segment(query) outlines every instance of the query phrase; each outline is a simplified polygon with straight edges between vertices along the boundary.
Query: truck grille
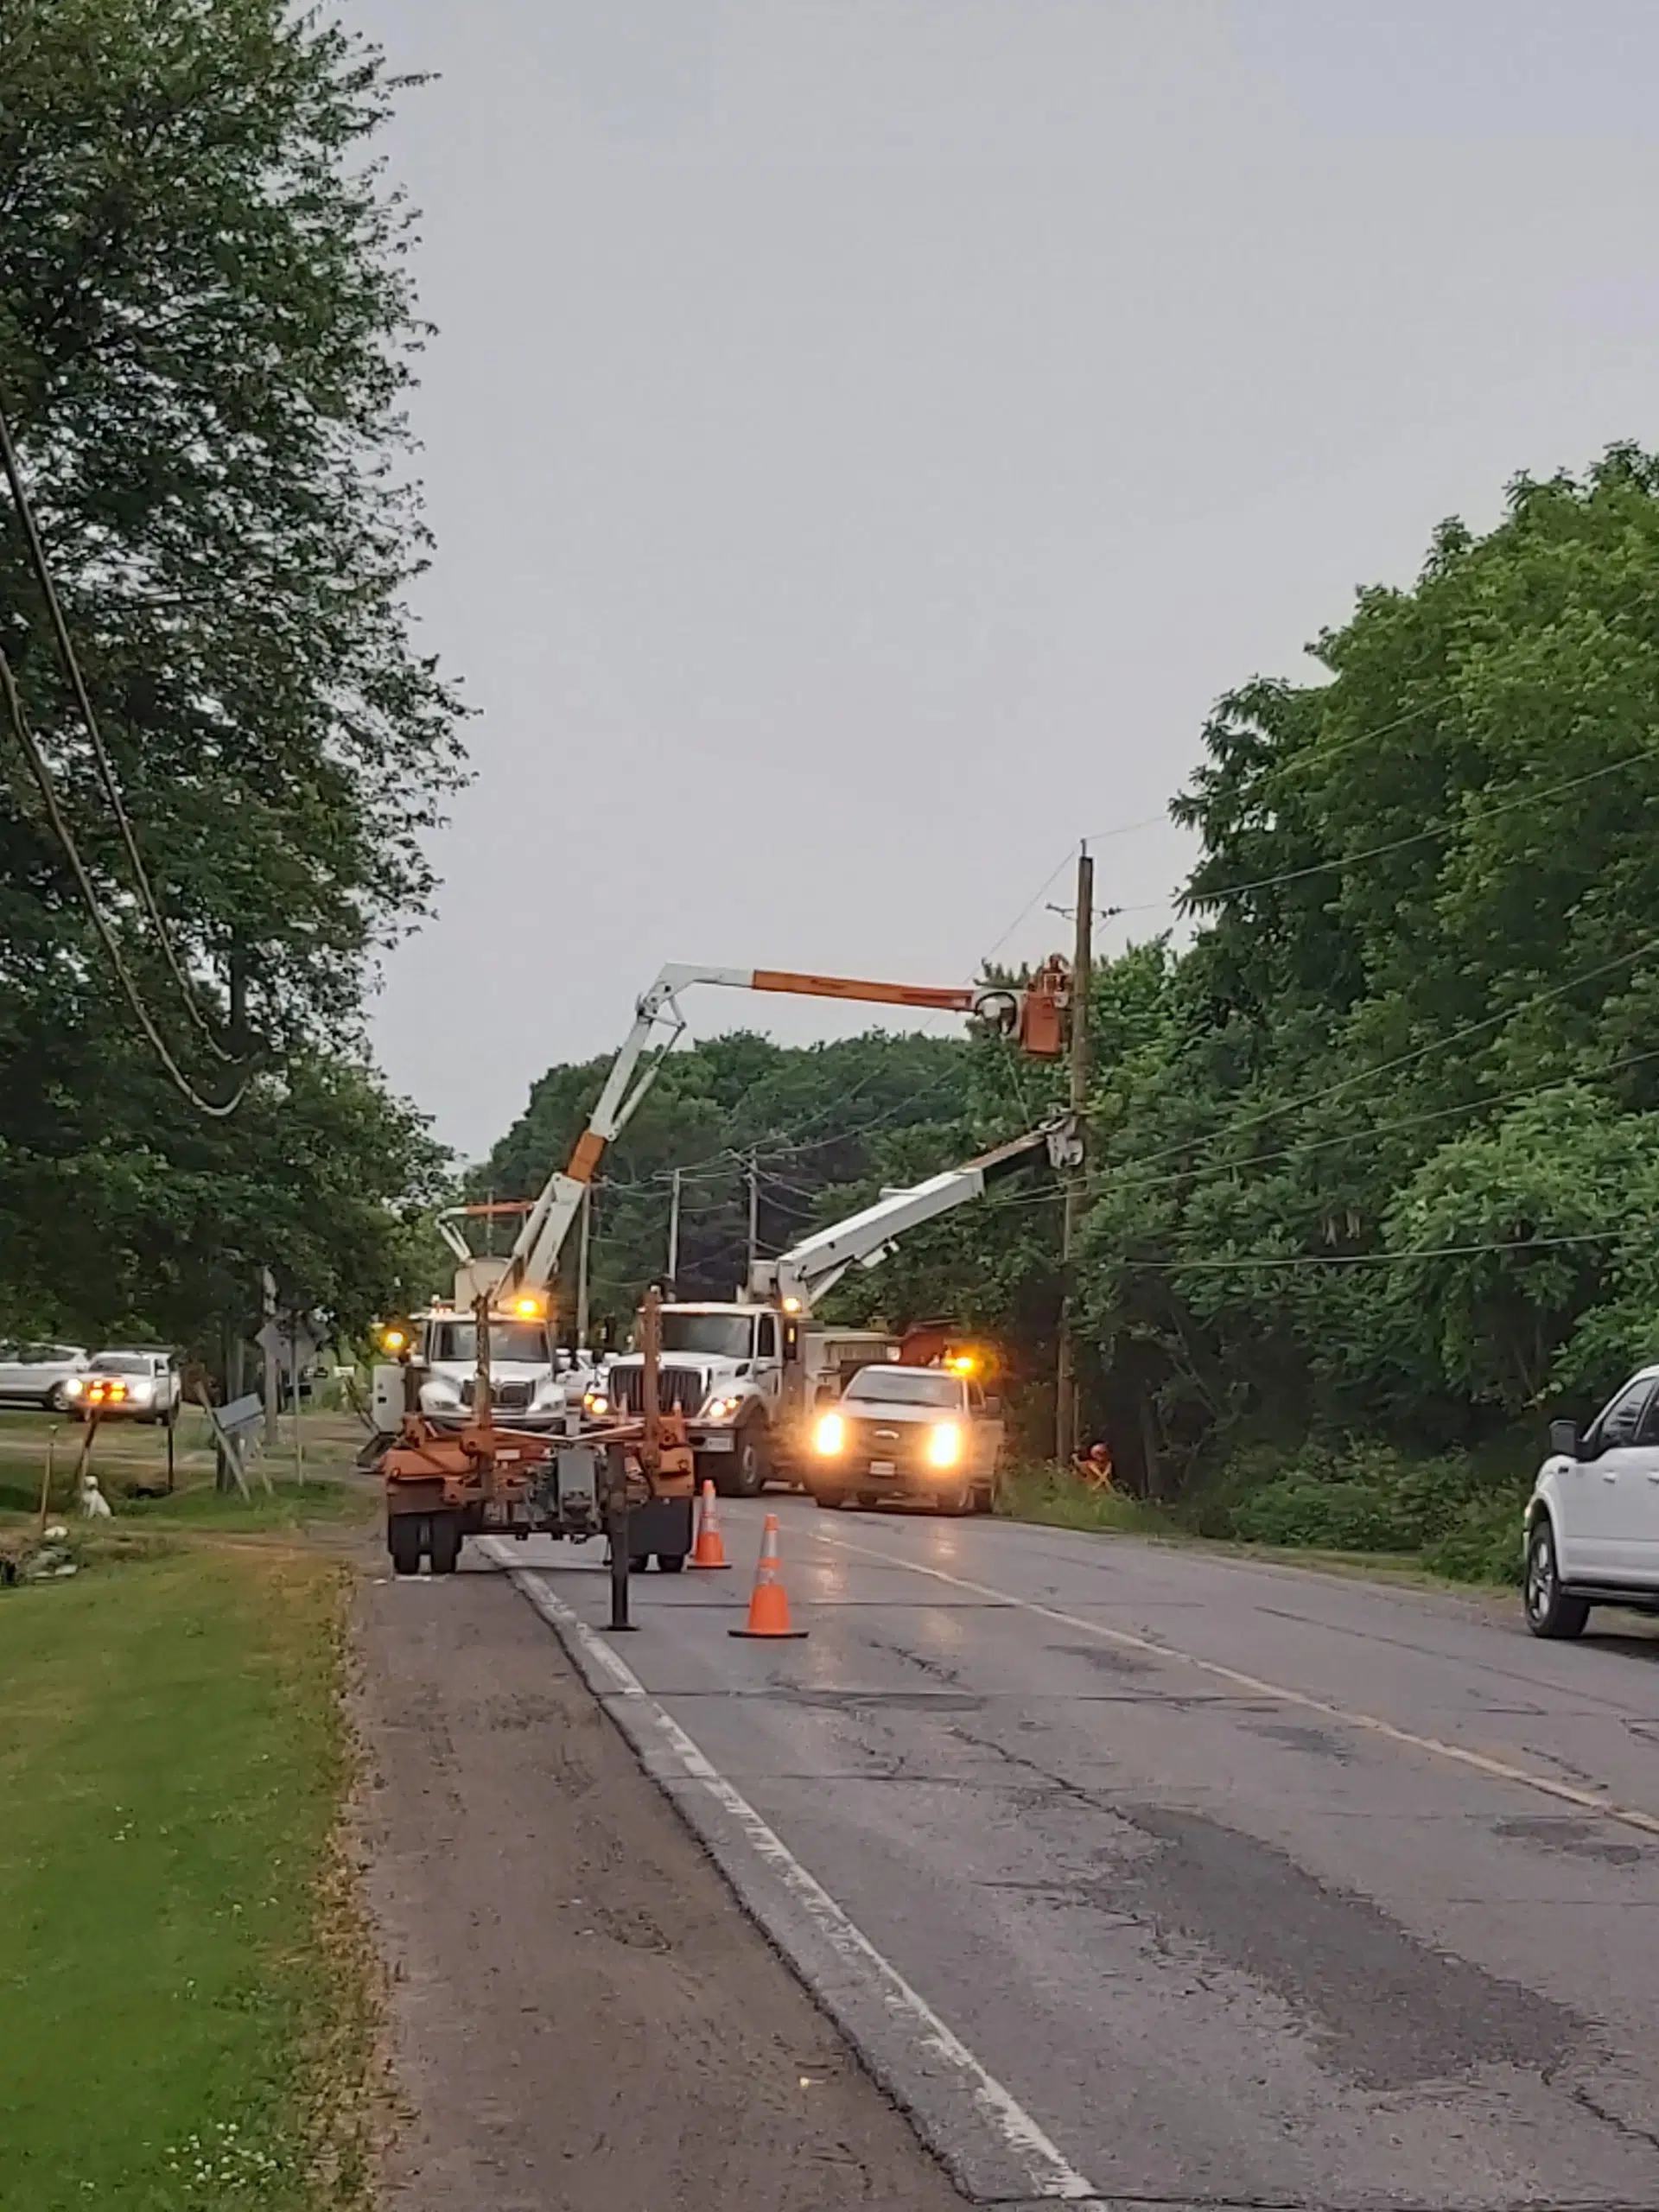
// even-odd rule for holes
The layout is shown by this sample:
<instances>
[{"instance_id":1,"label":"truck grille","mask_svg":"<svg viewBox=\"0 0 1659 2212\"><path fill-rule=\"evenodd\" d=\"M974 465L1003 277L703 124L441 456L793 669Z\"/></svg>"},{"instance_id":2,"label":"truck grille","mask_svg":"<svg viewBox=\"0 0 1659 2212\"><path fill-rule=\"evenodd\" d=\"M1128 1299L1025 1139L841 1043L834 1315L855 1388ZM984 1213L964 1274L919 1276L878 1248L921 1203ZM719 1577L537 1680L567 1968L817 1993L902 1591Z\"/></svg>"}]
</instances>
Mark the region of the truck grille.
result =
<instances>
[{"instance_id":1,"label":"truck grille","mask_svg":"<svg viewBox=\"0 0 1659 2212\"><path fill-rule=\"evenodd\" d=\"M896 1464L918 1455L928 1434L925 1424L855 1421L849 1422L849 1447L854 1454L874 1459L892 1460Z\"/></svg>"},{"instance_id":2,"label":"truck grille","mask_svg":"<svg viewBox=\"0 0 1659 2212\"><path fill-rule=\"evenodd\" d=\"M505 1409L527 1409L531 1403L534 1386L526 1381L493 1384L491 1395L493 1408ZM469 1378L461 1384L461 1402L469 1407L474 1402L475 1384L474 1378Z\"/></svg>"},{"instance_id":3,"label":"truck grille","mask_svg":"<svg viewBox=\"0 0 1659 2212\"><path fill-rule=\"evenodd\" d=\"M658 1410L677 1412L690 1416L700 1408L706 1393L703 1377L699 1370L664 1366L658 1370ZM642 1410L643 1371L637 1368L613 1368L609 1378L609 1394L616 1408L637 1414Z\"/></svg>"}]
</instances>

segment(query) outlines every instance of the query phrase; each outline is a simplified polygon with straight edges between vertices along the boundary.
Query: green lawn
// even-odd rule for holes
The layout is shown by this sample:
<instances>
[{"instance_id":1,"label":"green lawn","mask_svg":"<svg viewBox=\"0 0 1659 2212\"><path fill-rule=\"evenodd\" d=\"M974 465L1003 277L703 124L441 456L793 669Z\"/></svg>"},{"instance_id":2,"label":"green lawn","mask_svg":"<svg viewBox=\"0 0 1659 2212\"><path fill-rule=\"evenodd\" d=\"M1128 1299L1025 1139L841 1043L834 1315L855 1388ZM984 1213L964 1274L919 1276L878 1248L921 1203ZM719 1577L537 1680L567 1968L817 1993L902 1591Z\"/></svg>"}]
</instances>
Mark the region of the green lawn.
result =
<instances>
[{"instance_id":1,"label":"green lawn","mask_svg":"<svg viewBox=\"0 0 1659 2212\"><path fill-rule=\"evenodd\" d=\"M10 2212L55 2212L100 2204L127 2212L219 2212L222 2207L295 2208L359 2202L355 2157L323 2188L312 2170L331 2107L366 2079L368 1982L330 1848L346 1767L338 1703L344 1580L337 1568L284 1547L194 1545L0 1595L0 2203Z\"/></svg>"}]
</instances>

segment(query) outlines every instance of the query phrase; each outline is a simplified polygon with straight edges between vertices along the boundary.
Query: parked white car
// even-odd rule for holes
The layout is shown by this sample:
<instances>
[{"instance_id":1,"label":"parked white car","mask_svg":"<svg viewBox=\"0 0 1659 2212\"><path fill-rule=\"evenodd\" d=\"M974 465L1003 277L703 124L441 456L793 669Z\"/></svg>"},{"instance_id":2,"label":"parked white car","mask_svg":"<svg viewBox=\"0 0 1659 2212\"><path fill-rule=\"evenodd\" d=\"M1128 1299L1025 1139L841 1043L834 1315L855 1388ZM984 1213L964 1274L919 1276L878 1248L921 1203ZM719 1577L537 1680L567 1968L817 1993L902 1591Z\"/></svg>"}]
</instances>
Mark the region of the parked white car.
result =
<instances>
[{"instance_id":1,"label":"parked white car","mask_svg":"<svg viewBox=\"0 0 1659 2212\"><path fill-rule=\"evenodd\" d=\"M83 1348L48 1343L0 1341L0 1402L60 1412L70 1402L70 1386L88 1367L88 1352Z\"/></svg>"},{"instance_id":2,"label":"parked white car","mask_svg":"<svg viewBox=\"0 0 1659 2212\"><path fill-rule=\"evenodd\" d=\"M1529 1628L1541 1638L1572 1638L1582 1634L1592 1605L1606 1602L1659 1611L1659 1365L1645 1367L1624 1384L1582 1434L1569 1420L1551 1425L1549 1453L1539 1470L1525 1517L1525 1610Z\"/></svg>"},{"instance_id":3,"label":"parked white car","mask_svg":"<svg viewBox=\"0 0 1659 2212\"><path fill-rule=\"evenodd\" d=\"M86 1420L94 1411L99 1420L127 1419L170 1426L176 1420L182 1397L182 1379L174 1354L167 1351L111 1349L98 1353L83 1373L65 1383L65 1402L75 1419Z\"/></svg>"}]
</instances>

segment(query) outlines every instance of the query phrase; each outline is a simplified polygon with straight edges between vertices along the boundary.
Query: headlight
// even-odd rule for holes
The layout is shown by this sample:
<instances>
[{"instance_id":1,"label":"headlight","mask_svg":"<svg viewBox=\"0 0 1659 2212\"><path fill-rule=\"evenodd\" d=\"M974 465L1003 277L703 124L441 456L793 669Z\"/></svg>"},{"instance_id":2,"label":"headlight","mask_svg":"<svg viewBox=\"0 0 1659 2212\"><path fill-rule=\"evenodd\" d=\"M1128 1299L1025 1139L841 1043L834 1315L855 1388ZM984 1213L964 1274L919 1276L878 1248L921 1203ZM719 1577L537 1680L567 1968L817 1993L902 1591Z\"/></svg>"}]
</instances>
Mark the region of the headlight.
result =
<instances>
[{"instance_id":1,"label":"headlight","mask_svg":"<svg viewBox=\"0 0 1659 2212\"><path fill-rule=\"evenodd\" d=\"M735 1395L717 1395L708 1402L703 1410L703 1417L717 1421L728 1418L736 1410L741 1400Z\"/></svg>"},{"instance_id":2,"label":"headlight","mask_svg":"<svg viewBox=\"0 0 1659 2212\"><path fill-rule=\"evenodd\" d=\"M147 1381L136 1381L130 1387L130 1395L136 1401L146 1400L152 1395L154 1385Z\"/></svg>"},{"instance_id":3,"label":"headlight","mask_svg":"<svg viewBox=\"0 0 1659 2212\"><path fill-rule=\"evenodd\" d=\"M609 1402L606 1394L599 1391L589 1391L583 1399L584 1410L593 1416L602 1416L609 1412Z\"/></svg>"},{"instance_id":4,"label":"headlight","mask_svg":"<svg viewBox=\"0 0 1659 2212\"><path fill-rule=\"evenodd\" d=\"M960 1461L963 1447L963 1431L958 1424L949 1422L933 1424L930 1430L926 1454L929 1465L942 1469L953 1467Z\"/></svg>"},{"instance_id":5,"label":"headlight","mask_svg":"<svg viewBox=\"0 0 1659 2212\"><path fill-rule=\"evenodd\" d=\"M86 1387L84 1381L79 1376L72 1376L65 1381L62 1387L65 1395L68 1397L77 1397L82 1395Z\"/></svg>"},{"instance_id":6,"label":"headlight","mask_svg":"<svg viewBox=\"0 0 1659 2212\"><path fill-rule=\"evenodd\" d=\"M845 1422L838 1414L826 1414L817 1421L814 1433L814 1447L821 1456L835 1456L842 1450L845 1440Z\"/></svg>"},{"instance_id":7,"label":"headlight","mask_svg":"<svg viewBox=\"0 0 1659 2212\"><path fill-rule=\"evenodd\" d=\"M454 1407L459 1407L462 1402L460 1387L454 1380L445 1377L435 1377L426 1384L422 1392L423 1399L435 1404Z\"/></svg>"}]
</instances>

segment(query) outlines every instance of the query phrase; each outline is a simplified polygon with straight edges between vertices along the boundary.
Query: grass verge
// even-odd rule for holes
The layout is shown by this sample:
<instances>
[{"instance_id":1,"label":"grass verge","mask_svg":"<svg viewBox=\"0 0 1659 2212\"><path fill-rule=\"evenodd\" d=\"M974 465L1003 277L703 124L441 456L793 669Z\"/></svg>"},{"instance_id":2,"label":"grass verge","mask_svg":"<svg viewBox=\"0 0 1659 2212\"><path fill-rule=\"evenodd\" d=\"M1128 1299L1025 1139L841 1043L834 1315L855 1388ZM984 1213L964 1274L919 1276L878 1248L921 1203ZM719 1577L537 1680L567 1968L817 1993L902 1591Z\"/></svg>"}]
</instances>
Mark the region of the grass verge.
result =
<instances>
[{"instance_id":1,"label":"grass verge","mask_svg":"<svg viewBox=\"0 0 1659 2212\"><path fill-rule=\"evenodd\" d=\"M193 1546L0 1597L0 2050L6 2113L0 2197L8 2212L63 2212L99 2203L127 2212L307 2212L366 2203L366 2126L363 2114L374 2028L365 1950L337 1855L337 1821L349 1768L338 1695L343 1651L345 1576L334 1566L286 1549Z\"/></svg>"},{"instance_id":2,"label":"grass verge","mask_svg":"<svg viewBox=\"0 0 1659 2212\"><path fill-rule=\"evenodd\" d=\"M1122 1493L1094 1491L1052 1464L1018 1467L1004 1475L996 1510L1009 1518L1066 1529L1148 1536L1287 1564L1423 1584L1511 1586L1519 1580L1522 1493L1509 1492L1464 1500L1424 1543L1319 1541L1343 1529L1344 1522L1330 1514L1304 1529L1293 1522L1281 1531L1269 1523L1267 1533L1221 1532L1194 1527L1181 1515Z\"/></svg>"}]
</instances>

